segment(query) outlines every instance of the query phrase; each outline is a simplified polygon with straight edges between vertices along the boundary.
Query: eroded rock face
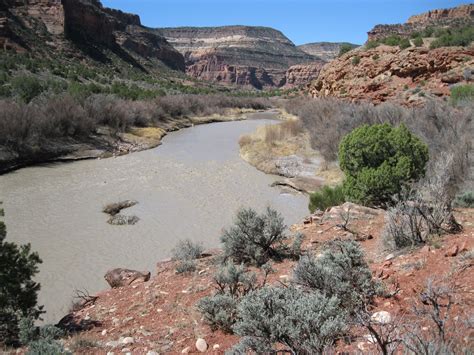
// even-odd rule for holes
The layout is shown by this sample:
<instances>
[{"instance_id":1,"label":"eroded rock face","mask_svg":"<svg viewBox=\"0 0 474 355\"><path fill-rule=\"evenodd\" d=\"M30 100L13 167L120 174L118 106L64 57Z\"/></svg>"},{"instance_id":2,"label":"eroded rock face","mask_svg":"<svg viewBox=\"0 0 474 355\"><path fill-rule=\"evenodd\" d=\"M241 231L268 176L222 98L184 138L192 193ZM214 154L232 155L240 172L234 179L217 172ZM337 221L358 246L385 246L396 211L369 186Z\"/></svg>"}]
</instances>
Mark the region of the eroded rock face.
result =
<instances>
[{"instance_id":1,"label":"eroded rock face","mask_svg":"<svg viewBox=\"0 0 474 355\"><path fill-rule=\"evenodd\" d=\"M422 104L427 98L450 96L450 85L464 84L471 80L474 63L474 47L445 47L429 50L429 40L421 47L414 47L413 42L411 47L402 50L398 47L382 46L368 50L362 48L354 50L331 62L322 69L317 79L309 85L309 92L312 97L323 97L330 96L355 100L367 100L377 103L391 100L410 105ZM474 25L474 5L467 5L455 8L442 10L435 10L424 14L413 16L406 24L392 25L379 25L369 32L369 40L375 40L393 35L406 37L430 27L446 27L450 28L468 25Z\"/></svg>"},{"instance_id":2,"label":"eroded rock face","mask_svg":"<svg viewBox=\"0 0 474 355\"><path fill-rule=\"evenodd\" d=\"M301 64L290 67L286 73L286 87L298 87L303 86L309 83L318 78L320 72L322 68L327 62L320 60L322 61L318 61L306 64Z\"/></svg>"},{"instance_id":3,"label":"eroded rock face","mask_svg":"<svg viewBox=\"0 0 474 355\"><path fill-rule=\"evenodd\" d=\"M186 71L189 75L197 78L229 84L235 84L259 88L270 87L279 87L285 85L286 71L291 65L310 62L314 60L313 56L302 51L280 32L271 28L240 26L226 26L222 27L194 28L192 27L156 29L157 33L163 36L179 51L185 56L186 64Z\"/></svg>"},{"instance_id":4,"label":"eroded rock face","mask_svg":"<svg viewBox=\"0 0 474 355\"><path fill-rule=\"evenodd\" d=\"M99 0L0 0L0 44L3 48L24 51L43 49L47 46L54 48L61 48L68 46L63 37L73 42L79 42L84 47L96 48L107 47L131 63L137 65L141 60L158 59L172 69L184 71L184 57L170 45L164 38L153 31L141 25L139 16L103 7Z\"/></svg>"},{"instance_id":5,"label":"eroded rock face","mask_svg":"<svg viewBox=\"0 0 474 355\"><path fill-rule=\"evenodd\" d=\"M142 272L134 270L118 268L109 271L105 274L104 278L112 288L116 288L126 286L137 283L147 282L150 278L151 274L150 272Z\"/></svg>"},{"instance_id":6,"label":"eroded rock face","mask_svg":"<svg viewBox=\"0 0 474 355\"><path fill-rule=\"evenodd\" d=\"M298 48L309 54L319 58L327 62L331 61L337 58L339 54L341 47L344 43L322 42L316 42L314 43L310 43L298 46ZM347 43L355 48L359 45Z\"/></svg>"},{"instance_id":7,"label":"eroded rock face","mask_svg":"<svg viewBox=\"0 0 474 355\"><path fill-rule=\"evenodd\" d=\"M425 23L429 21L436 20L451 18L474 18L474 4L470 4L468 5L462 5L454 8L446 9L438 9L434 10L418 15L411 16L407 21L407 23Z\"/></svg>"},{"instance_id":8,"label":"eroded rock face","mask_svg":"<svg viewBox=\"0 0 474 355\"><path fill-rule=\"evenodd\" d=\"M426 48L412 48L401 50L397 47L380 46L375 49L351 52L326 65L321 71L318 78L310 86L309 92L312 97L324 97L328 96L358 100L369 100L376 103L392 100L410 104L420 103L430 96L442 97L450 95L450 86L454 83L467 83L463 73L470 68L474 68L474 48L447 47L430 50ZM357 55L359 63L355 64L354 59Z\"/></svg>"},{"instance_id":9,"label":"eroded rock face","mask_svg":"<svg viewBox=\"0 0 474 355\"><path fill-rule=\"evenodd\" d=\"M430 26L433 27L457 27L469 25L474 26L474 4L470 4L448 9L440 9L417 15L411 16L405 24L382 25L378 25L368 32L368 40L377 40L392 35L396 35L404 37L408 37L415 32L419 32Z\"/></svg>"}]
</instances>

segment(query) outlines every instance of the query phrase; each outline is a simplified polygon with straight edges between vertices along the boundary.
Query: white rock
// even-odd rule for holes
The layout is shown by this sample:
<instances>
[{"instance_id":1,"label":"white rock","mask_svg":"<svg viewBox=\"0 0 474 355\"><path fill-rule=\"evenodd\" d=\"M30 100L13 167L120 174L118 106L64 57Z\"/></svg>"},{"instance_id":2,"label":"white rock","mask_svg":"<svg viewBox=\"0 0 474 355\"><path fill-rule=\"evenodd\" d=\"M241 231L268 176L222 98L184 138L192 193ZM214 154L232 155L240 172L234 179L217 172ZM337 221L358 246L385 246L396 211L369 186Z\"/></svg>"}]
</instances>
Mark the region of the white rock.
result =
<instances>
[{"instance_id":1,"label":"white rock","mask_svg":"<svg viewBox=\"0 0 474 355\"><path fill-rule=\"evenodd\" d=\"M197 350L200 352L205 352L207 350L208 346L206 342L203 338L198 338L195 345Z\"/></svg>"},{"instance_id":2,"label":"white rock","mask_svg":"<svg viewBox=\"0 0 474 355\"><path fill-rule=\"evenodd\" d=\"M102 329L101 335L104 336L107 334L107 330L105 328L103 331Z\"/></svg>"},{"instance_id":3,"label":"white rock","mask_svg":"<svg viewBox=\"0 0 474 355\"><path fill-rule=\"evenodd\" d=\"M190 352L191 351L191 347L187 346L189 347L184 348L181 352L182 354L186 354Z\"/></svg>"},{"instance_id":4,"label":"white rock","mask_svg":"<svg viewBox=\"0 0 474 355\"><path fill-rule=\"evenodd\" d=\"M115 355L114 352L107 352L107 355Z\"/></svg>"},{"instance_id":5,"label":"white rock","mask_svg":"<svg viewBox=\"0 0 474 355\"><path fill-rule=\"evenodd\" d=\"M392 260L392 259L396 257L395 256L392 252L391 254L388 254L385 259L385 261Z\"/></svg>"},{"instance_id":6,"label":"white rock","mask_svg":"<svg viewBox=\"0 0 474 355\"><path fill-rule=\"evenodd\" d=\"M132 337L125 337L124 339L123 337L122 344L133 344L134 342L134 338Z\"/></svg>"},{"instance_id":7,"label":"white rock","mask_svg":"<svg viewBox=\"0 0 474 355\"><path fill-rule=\"evenodd\" d=\"M213 346L213 350L218 350L220 347L220 345L218 344L214 344Z\"/></svg>"},{"instance_id":8,"label":"white rock","mask_svg":"<svg viewBox=\"0 0 474 355\"><path fill-rule=\"evenodd\" d=\"M377 323L380 324L387 324L391 322L391 315L389 312L385 311L380 311L373 314L372 313L371 319L372 321Z\"/></svg>"},{"instance_id":9,"label":"white rock","mask_svg":"<svg viewBox=\"0 0 474 355\"><path fill-rule=\"evenodd\" d=\"M145 354L148 355L159 355L157 352L153 351L149 351Z\"/></svg>"}]
</instances>

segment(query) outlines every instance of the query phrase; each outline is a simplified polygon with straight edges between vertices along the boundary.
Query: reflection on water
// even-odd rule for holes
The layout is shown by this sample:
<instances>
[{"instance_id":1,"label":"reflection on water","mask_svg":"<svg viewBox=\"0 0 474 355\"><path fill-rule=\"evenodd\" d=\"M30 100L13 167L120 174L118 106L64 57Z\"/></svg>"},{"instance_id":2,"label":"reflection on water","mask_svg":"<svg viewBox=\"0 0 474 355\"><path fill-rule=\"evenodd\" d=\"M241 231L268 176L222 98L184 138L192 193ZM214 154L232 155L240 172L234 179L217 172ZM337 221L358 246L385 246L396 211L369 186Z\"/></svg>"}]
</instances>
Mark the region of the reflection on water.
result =
<instances>
[{"instance_id":1,"label":"reflection on water","mask_svg":"<svg viewBox=\"0 0 474 355\"><path fill-rule=\"evenodd\" d=\"M46 321L55 322L67 312L75 289L87 289L91 293L107 288L103 276L109 268L120 267L154 271L156 261L166 258L178 239L187 238L203 242L206 247L218 247L221 228L231 223L236 210L243 205L262 210L267 205L271 205L283 214L288 224L298 222L307 212L307 197L282 194L278 190L269 186L275 179L258 171L239 158L238 139L240 135L253 131L259 126L271 121L261 120L220 123L198 126L170 134L158 148L112 159L92 160L27 168L0 177L0 200L4 201L9 240L21 243L30 242L43 259L38 280L42 286L39 302L47 309ZM104 204L126 199L138 200L139 204L123 212L137 215L141 220L135 226L112 226L106 223L108 216L100 212Z\"/></svg>"}]
</instances>

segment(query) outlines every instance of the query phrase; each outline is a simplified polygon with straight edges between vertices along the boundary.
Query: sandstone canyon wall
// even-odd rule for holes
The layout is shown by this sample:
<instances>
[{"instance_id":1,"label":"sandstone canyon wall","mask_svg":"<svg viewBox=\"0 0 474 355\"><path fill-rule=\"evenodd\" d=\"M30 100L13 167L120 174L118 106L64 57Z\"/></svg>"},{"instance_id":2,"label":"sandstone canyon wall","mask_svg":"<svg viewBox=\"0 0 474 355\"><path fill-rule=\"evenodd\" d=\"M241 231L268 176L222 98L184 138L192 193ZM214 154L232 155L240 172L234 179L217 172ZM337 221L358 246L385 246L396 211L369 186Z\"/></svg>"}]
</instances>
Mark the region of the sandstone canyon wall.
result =
<instances>
[{"instance_id":1,"label":"sandstone canyon wall","mask_svg":"<svg viewBox=\"0 0 474 355\"><path fill-rule=\"evenodd\" d=\"M433 10L419 15L415 15L409 18L405 24L378 25L368 32L368 40L377 40L392 35L396 35L404 37L408 37L415 32L423 31L426 27L458 27L468 25L474 26L474 3L453 8Z\"/></svg>"},{"instance_id":2,"label":"sandstone canyon wall","mask_svg":"<svg viewBox=\"0 0 474 355\"><path fill-rule=\"evenodd\" d=\"M310 43L298 46L298 48L307 53L316 57L318 57L327 62L331 61L337 58L339 54L342 45L346 44L351 46L355 48L359 46L354 44L349 43L321 42L316 42L314 43Z\"/></svg>"},{"instance_id":3,"label":"sandstone canyon wall","mask_svg":"<svg viewBox=\"0 0 474 355\"><path fill-rule=\"evenodd\" d=\"M184 57L177 51L162 37L153 31L141 25L139 16L112 9L106 8L97 0L0 0L0 45L4 48L18 51L45 52L67 48L72 51L70 44L78 45L90 53L108 49L118 54L123 59L134 65L140 65L151 59L156 59L172 69L184 71Z\"/></svg>"},{"instance_id":4,"label":"sandstone canyon wall","mask_svg":"<svg viewBox=\"0 0 474 355\"><path fill-rule=\"evenodd\" d=\"M206 27L202 28L190 27L157 29L156 32L165 37L185 57L187 74L193 77L225 84L235 84L253 87L259 89L271 87L280 87L286 84L287 78L287 70L293 65L316 62L323 64L321 60L299 49L286 37L280 32L271 28L261 27L235 26L225 26L223 27Z\"/></svg>"}]
</instances>

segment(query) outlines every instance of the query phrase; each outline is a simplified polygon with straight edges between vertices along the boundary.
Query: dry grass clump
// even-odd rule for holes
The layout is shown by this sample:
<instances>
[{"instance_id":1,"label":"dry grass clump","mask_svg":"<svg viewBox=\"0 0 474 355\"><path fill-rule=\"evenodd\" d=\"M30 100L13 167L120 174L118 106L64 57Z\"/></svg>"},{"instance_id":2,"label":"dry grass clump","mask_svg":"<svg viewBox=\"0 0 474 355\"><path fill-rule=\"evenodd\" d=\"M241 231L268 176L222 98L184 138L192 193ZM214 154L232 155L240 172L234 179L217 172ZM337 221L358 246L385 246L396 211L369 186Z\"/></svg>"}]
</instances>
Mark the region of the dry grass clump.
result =
<instances>
[{"instance_id":1,"label":"dry grass clump","mask_svg":"<svg viewBox=\"0 0 474 355\"><path fill-rule=\"evenodd\" d=\"M267 144L274 145L277 141L281 141L291 137L294 137L298 135L303 132L303 128L301 122L298 120L288 120L276 125L269 125L265 126L264 131L264 140Z\"/></svg>"}]
</instances>

